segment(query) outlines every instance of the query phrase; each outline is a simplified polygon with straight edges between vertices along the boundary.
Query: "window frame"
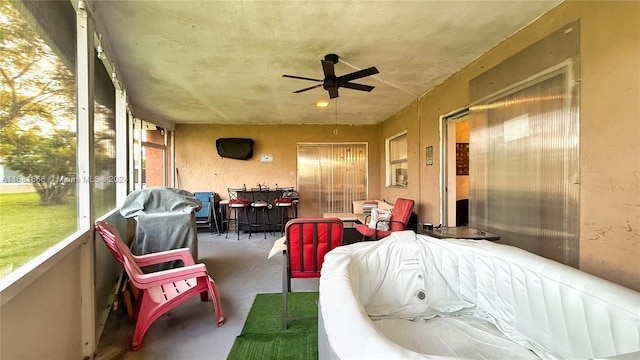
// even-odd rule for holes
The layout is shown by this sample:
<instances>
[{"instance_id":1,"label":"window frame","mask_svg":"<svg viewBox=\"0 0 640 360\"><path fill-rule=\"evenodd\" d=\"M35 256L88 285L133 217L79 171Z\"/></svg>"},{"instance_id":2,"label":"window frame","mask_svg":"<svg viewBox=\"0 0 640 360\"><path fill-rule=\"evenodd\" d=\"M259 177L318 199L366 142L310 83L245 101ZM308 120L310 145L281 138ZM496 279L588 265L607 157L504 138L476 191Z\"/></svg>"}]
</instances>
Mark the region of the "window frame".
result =
<instances>
[{"instance_id":1,"label":"window frame","mask_svg":"<svg viewBox=\"0 0 640 360\"><path fill-rule=\"evenodd\" d=\"M77 182L77 230L0 279L0 306L4 306L25 291L45 273L67 259L69 254L79 249L80 294L83 306L80 310L81 350L84 357L88 358L95 354L97 334L95 281L95 239L93 228L96 217L93 213L94 203L92 192L93 183L89 180ZM95 157L94 150L93 102L94 94L94 66L95 37L93 19L85 3L70 3L74 7L76 22L74 28L76 43L75 55L76 59L76 165L78 178L91 179L96 175L92 165ZM125 178L127 174L126 168L127 130L126 125L127 115L126 92L113 76L116 95L116 130L115 134L116 152L116 176ZM128 183L119 181L116 185L116 207L97 218L101 220L113 217L118 211L117 206L126 196ZM107 58L103 60L108 72L113 69Z\"/></svg>"},{"instance_id":2,"label":"window frame","mask_svg":"<svg viewBox=\"0 0 640 360\"><path fill-rule=\"evenodd\" d=\"M408 177L406 172L403 174L404 178L404 182L398 182L397 174L392 170L397 169L408 169L408 134L407 129L385 139L385 166L386 170L385 183L386 187L397 188L406 188L408 185ZM401 141L404 142L404 149L405 157L403 158L392 159L392 150L394 143L402 145Z\"/></svg>"},{"instance_id":3,"label":"window frame","mask_svg":"<svg viewBox=\"0 0 640 360\"><path fill-rule=\"evenodd\" d=\"M146 163L148 155L146 149L160 150L162 153L162 158L159 164L161 167L162 185L156 184L150 186L160 186L173 187L175 183L175 154L174 150L175 146L175 132L171 129L153 122L130 116L130 120L128 126L130 130L130 135L128 141L131 156L128 161L129 165L130 183L130 191L139 190L148 187L146 179ZM146 139L145 131L153 129L162 130L162 142L156 142ZM142 172L145 168L145 173Z\"/></svg>"},{"instance_id":4,"label":"window frame","mask_svg":"<svg viewBox=\"0 0 640 360\"><path fill-rule=\"evenodd\" d=\"M50 6L45 3L25 5L21 2L10 2L11 6L20 13L20 16L38 36L50 49L60 62L64 64L70 72L76 71L73 87L76 89L73 101L75 102L75 121L71 127L75 129L76 145L82 140L82 135L78 133L80 124L80 105L81 97L79 93L82 78L78 53L81 48L80 39L78 34L79 28L77 14L72 4L56 3ZM54 239L55 243L38 253L6 275L0 278L0 297L3 305L41 275L67 253L69 248L74 248L78 241L85 241L88 228L84 226L80 216L81 212L80 201L81 192L77 184L75 191L76 220L75 229L70 234ZM80 151L77 147L75 151L76 165L76 171L72 176L78 179L84 178L81 175ZM54 34L52 33L53 23L60 23L65 24ZM71 18L72 10L76 22L72 25L66 22ZM48 13L49 18L42 23L42 13ZM70 43L71 39L76 43ZM78 185L83 181L77 181ZM68 34L68 38L63 34Z\"/></svg>"}]
</instances>

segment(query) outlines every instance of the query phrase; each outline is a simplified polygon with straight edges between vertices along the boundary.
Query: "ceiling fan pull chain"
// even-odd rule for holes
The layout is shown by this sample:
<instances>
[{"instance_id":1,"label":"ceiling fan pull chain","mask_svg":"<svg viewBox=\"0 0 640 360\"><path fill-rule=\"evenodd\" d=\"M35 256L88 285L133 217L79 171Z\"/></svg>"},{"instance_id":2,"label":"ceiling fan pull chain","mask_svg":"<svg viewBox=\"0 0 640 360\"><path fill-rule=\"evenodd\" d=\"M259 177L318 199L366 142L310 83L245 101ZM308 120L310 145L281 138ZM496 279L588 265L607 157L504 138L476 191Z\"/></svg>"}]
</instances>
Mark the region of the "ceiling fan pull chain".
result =
<instances>
[{"instance_id":1,"label":"ceiling fan pull chain","mask_svg":"<svg viewBox=\"0 0 640 360\"><path fill-rule=\"evenodd\" d=\"M333 130L334 135L338 135L338 127L337 129L338 123L338 99L336 96L335 101L335 127L334 132Z\"/></svg>"}]
</instances>

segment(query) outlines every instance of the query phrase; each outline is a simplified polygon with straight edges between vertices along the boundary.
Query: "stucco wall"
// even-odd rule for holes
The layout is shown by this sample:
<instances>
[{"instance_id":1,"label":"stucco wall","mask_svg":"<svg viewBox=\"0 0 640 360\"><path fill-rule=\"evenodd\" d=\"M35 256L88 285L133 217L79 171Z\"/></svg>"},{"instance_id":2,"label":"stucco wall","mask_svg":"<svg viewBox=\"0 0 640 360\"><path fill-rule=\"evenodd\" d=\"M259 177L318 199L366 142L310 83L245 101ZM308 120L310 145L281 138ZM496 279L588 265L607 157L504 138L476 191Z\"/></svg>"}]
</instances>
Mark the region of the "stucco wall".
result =
<instances>
[{"instance_id":1,"label":"stucco wall","mask_svg":"<svg viewBox=\"0 0 640 360\"><path fill-rule=\"evenodd\" d=\"M413 102L391 118L380 125L381 141L377 144L381 157L381 165L379 170L380 184L380 198L392 203L398 198L406 198L415 200L414 212L421 214L437 210L428 209L430 205L420 201L421 197L421 193L424 186L423 182L421 178L418 163L420 155L419 137L421 124L416 121L419 109L417 104ZM407 187L386 187L385 145L386 139L396 135L403 131L407 131ZM422 221L422 216L420 216L418 221Z\"/></svg>"},{"instance_id":2,"label":"stucco wall","mask_svg":"<svg viewBox=\"0 0 640 360\"><path fill-rule=\"evenodd\" d=\"M331 125L263 125L255 126L203 125L177 125L175 139L176 149L176 166L178 171L177 186L190 191L213 191L219 193L223 199L227 197L227 187L238 187L244 184L249 188L259 183L275 187L276 182L280 187L297 185L297 143L306 142L328 143L351 142L369 142L369 196L376 199L379 194L379 174L380 155L378 147L377 126L338 126L338 136L333 133L335 126ZM250 138L255 141L253 158L246 160L239 160L219 157L215 147L216 138ZM305 206L303 193L298 213L302 216L321 216ZM260 154L271 154L274 158L272 163L260 163Z\"/></svg>"},{"instance_id":3,"label":"stucco wall","mask_svg":"<svg viewBox=\"0 0 640 360\"><path fill-rule=\"evenodd\" d=\"M615 2L594 4L587 2L574 5L581 17L582 31L581 48L582 70L581 137L581 216L580 269L618 282L640 291L640 268L637 261L640 256L640 141L640 67L640 2Z\"/></svg>"},{"instance_id":4,"label":"stucco wall","mask_svg":"<svg viewBox=\"0 0 640 360\"><path fill-rule=\"evenodd\" d=\"M381 126L380 138L384 139L405 126L418 131L419 137L409 137L409 148L418 149L418 156L409 156L409 168L419 168L420 183L410 181L406 194L419 194L419 210L425 211L420 220L437 223L439 218L439 117L469 105L469 81L568 23L580 20L581 102L580 137L580 269L636 290L640 290L640 268L636 265L640 254L640 144L637 139L640 134L640 29L639 23L640 2L599 1L593 2L570 1L564 3L474 61ZM434 166L425 166L423 148L434 145ZM380 190L382 197L397 193L395 189ZM412 109L417 105L421 106L419 112Z\"/></svg>"}]
</instances>

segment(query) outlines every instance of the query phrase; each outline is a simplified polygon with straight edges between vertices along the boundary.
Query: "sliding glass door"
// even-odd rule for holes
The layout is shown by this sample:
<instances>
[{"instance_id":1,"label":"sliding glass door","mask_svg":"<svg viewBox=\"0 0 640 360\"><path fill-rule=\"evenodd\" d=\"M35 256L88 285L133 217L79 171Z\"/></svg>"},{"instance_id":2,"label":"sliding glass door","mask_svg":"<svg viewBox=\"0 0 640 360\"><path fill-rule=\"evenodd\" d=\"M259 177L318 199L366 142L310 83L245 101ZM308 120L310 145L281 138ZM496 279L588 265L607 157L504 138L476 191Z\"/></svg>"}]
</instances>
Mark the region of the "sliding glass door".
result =
<instances>
[{"instance_id":1,"label":"sliding glass door","mask_svg":"<svg viewBox=\"0 0 640 360\"><path fill-rule=\"evenodd\" d=\"M516 246L568 265L578 266L579 197L578 154L579 137L578 94L571 87L569 67L563 67L558 70L529 82L507 93L492 97L471 108L471 209L470 225L500 234L502 243Z\"/></svg>"},{"instance_id":2,"label":"sliding glass door","mask_svg":"<svg viewBox=\"0 0 640 360\"><path fill-rule=\"evenodd\" d=\"M319 216L326 212L351 212L352 204L354 200L366 199L368 190L367 165L367 157L368 149L366 143L300 143L298 147L298 188L301 195L301 201L305 201L305 208Z\"/></svg>"}]
</instances>

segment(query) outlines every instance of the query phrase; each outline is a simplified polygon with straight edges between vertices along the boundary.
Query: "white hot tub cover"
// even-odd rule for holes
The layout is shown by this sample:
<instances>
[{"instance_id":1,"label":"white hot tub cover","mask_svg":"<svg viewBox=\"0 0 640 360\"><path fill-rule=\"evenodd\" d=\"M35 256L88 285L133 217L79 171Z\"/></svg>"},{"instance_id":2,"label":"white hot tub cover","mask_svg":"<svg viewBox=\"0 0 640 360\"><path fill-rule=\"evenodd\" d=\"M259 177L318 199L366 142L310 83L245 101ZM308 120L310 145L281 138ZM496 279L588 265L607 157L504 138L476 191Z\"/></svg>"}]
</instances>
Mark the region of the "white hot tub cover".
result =
<instances>
[{"instance_id":1,"label":"white hot tub cover","mask_svg":"<svg viewBox=\"0 0 640 360\"><path fill-rule=\"evenodd\" d=\"M529 349L540 357L550 359L603 358L640 351L640 293L514 247L483 241L447 239L443 240L404 231L394 233L381 241L360 243L336 248L326 255L320 280L320 331L325 333L331 353L340 358L400 358L404 359L440 357L427 349L410 350L408 337L400 336L395 342L385 335L384 322L413 319L412 325L429 319L481 319L487 322L479 326L491 333L494 326L499 332L495 346L505 338L517 346L510 350ZM431 326L435 334L445 329ZM449 356L460 356L454 348Z\"/></svg>"}]
</instances>

